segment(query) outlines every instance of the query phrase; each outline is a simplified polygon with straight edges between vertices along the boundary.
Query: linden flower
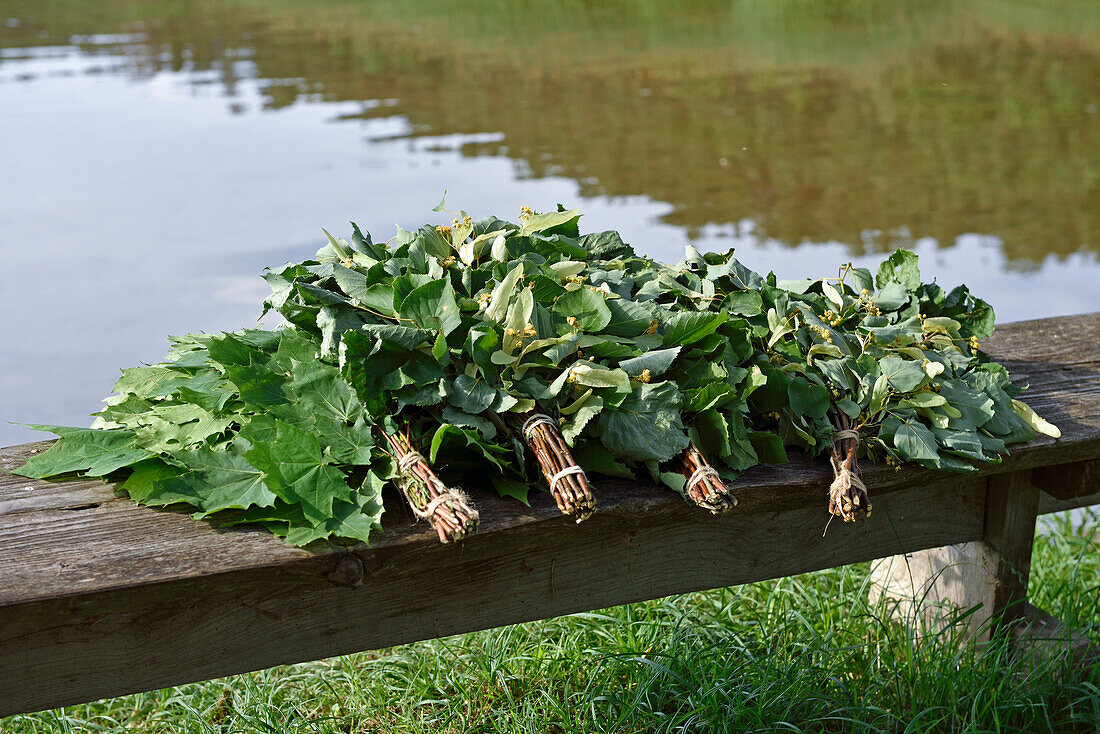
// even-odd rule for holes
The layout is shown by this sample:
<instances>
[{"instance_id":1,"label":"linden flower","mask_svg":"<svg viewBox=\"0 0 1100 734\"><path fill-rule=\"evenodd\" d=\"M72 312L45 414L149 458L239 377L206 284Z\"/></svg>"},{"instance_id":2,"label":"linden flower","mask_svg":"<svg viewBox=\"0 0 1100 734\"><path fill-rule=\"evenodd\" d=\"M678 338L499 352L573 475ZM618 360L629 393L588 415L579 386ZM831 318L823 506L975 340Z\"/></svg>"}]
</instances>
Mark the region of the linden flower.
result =
<instances>
[{"instance_id":1,"label":"linden flower","mask_svg":"<svg viewBox=\"0 0 1100 734\"><path fill-rule=\"evenodd\" d=\"M575 317L569 316L566 320L569 325L575 330L578 328L578 322Z\"/></svg>"},{"instance_id":2,"label":"linden flower","mask_svg":"<svg viewBox=\"0 0 1100 734\"><path fill-rule=\"evenodd\" d=\"M652 376L651 370L647 368L643 370L641 374L637 378L639 382L647 384L651 382Z\"/></svg>"},{"instance_id":3,"label":"linden flower","mask_svg":"<svg viewBox=\"0 0 1100 734\"><path fill-rule=\"evenodd\" d=\"M648 335L652 335L655 334L658 328L658 321L655 319L650 322L650 324L645 333Z\"/></svg>"},{"instance_id":4,"label":"linden flower","mask_svg":"<svg viewBox=\"0 0 1100 734\"><path fill-rule=\"evenodd\" d=\"M524 331L524 336L533 336L537 335L537 329L532 323L528 322L525 326Z\"/></svg>"},{"instance_id":5,"label":"linden flower","mask_svg":"<svg viewBox=\"0 0 1100 734\"><path fill-rule=\"evenodd\" d=\"M440 225L435 228L438 233L442 235L449 235L451 231L451 227L443 225Z\"/></svg>"}]
</instances>

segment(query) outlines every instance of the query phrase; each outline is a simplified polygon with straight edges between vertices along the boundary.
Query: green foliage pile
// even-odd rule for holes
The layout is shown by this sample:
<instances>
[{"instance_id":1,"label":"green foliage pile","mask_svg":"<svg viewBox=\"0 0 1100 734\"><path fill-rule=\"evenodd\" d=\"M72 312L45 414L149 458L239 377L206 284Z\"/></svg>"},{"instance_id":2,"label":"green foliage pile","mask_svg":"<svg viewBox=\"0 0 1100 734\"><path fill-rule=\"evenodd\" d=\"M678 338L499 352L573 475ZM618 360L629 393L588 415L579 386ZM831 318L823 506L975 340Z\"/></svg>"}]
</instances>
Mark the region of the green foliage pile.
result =
<instances>
[{"instance_id":1,"label":"green foliage pile","mask_svg":"<svg viewBox=\"0 0 1100 734\"><path fill-rule=\"evenodd\" d=\"M752 272L727 252L702 254L689 247L684 261L671 267L638 255L614 232L579 234L579 213L524 213L518 225L492 217L475 221L461 211L449 227L428 225L379 244L354 226L350 242L330 236L315 258L264 274L272 290L263 307L286 318L286 328L178 337L164 363L125 370L91 429L37 426L62 438L20 470L25 476L43 477L75 472L101 477L125 468L132 470L122 487L135 501L149 505L187 504L223 524L260 523L299 546L326 537L367 541L380 526L382 487L399 476L382 434L402 431L452 480L489 477L499 494L524 500L536 476L518 431L518 416L536 410L555 417L578 462L589 471L631 477L640 472L683 492L684 476L664 467L693 440L727 480L754 464L784 462L788 446L817 454L829 448L834 430L829 413L844 412L857 424L869 457L963 472L1002 457L1006 444L1057 431L1020 402L1005 370L982 354L977 343L993 330L993 310L961 286L949 292L920 280L916 255L899 250L873 275L846 265L837 278L784 282Z\"/></svg>"}]
</instances>

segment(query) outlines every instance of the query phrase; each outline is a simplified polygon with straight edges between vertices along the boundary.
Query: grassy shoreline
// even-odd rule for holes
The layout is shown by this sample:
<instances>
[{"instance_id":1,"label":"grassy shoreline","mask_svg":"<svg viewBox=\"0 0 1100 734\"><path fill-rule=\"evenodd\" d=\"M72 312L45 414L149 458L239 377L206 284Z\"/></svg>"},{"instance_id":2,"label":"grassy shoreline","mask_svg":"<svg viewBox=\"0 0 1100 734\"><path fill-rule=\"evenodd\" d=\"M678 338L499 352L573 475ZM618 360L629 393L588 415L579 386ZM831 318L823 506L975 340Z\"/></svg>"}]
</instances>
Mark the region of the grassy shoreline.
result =
<instances>
[{"instance_id":1,"label":"grassy shoreline","mask_svg":"<svg viewBox=\"0 0 1100 734\"><path fill-rule=\"evenodd\" d=\"M983 649L960 643L955 632L919 637L866 603L867 563L812 574L687 595L270 670L46 712L0 719L0 730L6 734L69 732L411 732L786 731L987 732L1023 731L1090 732L1100 727L1100 668L1076 671L1058 660L1033 670L1014 659L1002 639ZM1037 532L1031 588L1031 601L1100 640L1100 514L1095 510L1053 518Z\"/></svg>"}]
</instances>

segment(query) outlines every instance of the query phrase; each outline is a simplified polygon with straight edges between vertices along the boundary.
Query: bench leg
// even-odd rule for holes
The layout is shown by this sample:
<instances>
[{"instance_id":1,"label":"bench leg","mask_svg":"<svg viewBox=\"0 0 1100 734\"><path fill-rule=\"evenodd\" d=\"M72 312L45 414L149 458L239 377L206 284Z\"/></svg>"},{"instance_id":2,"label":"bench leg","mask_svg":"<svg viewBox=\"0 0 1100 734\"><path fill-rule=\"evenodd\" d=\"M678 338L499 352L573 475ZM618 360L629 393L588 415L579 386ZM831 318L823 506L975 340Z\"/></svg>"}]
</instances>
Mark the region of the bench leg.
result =
<instances>
[{"instance_id":1,"label":"bench leg","mask_svg":"<svg viewBox=\"0 0 1100 734\"><path fill-rule=\"evenodd\" d=\"M870 600L874 606L884 599L893 617L913 626L937 629L957 618L960 611L975 610L965 618L969 633L987 640L992 627L1020 616L1024 609L1033 543L1039 491L1030 481L1030 470L990 476L987 492L983 540L890 557L876 562L872 569Z\"/></svg>"},{"instance_id":2,"label":"bench leg","mask_svg":"<svg viewBox=\"0 0 1100 734\"><path fill-rule=\"evenodd\" d=\"M1028 470L990 477L987 487L983 540L882 559L873 566L869 596L873 606L884 600L893 617L921 631L940 629L958 619L959 613L974 610L965 620L968 635L984 643L998 626L1008 626L1017 653L1026 657L1035 667L1066 655L1074 665L1087 669L1100 663L1100 647L1074 630L1068 628L1051 615L1027 602L1027 591L1040 489L1034 484Z\"/></svg>"}]
</instances>

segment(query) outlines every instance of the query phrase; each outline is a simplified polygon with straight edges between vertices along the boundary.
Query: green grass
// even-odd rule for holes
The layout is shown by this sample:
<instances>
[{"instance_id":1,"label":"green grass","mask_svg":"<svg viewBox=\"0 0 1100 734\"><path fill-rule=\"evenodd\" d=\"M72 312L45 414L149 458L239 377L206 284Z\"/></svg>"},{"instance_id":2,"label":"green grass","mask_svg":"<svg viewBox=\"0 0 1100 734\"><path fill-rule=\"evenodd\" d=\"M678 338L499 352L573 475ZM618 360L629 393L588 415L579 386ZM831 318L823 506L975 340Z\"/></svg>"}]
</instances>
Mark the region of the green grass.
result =
<instances>
[{"instance_id":1,"label":"green grass","mask_svg":"<svg viewBox=\"0 0 1100 734\"><path fill-rule=\"evenodd\" d=\"M407 732L854 731L928 732L1097 731L1100 727L1100 669L1077 671L1060 658L1032 668L1014 658L1002 639L984 648L961 643L957 631L921 637L866 603L867 563L791 578L671 598L266 671L2 720L2 733L57 732ZM1100 515L1089 513L1082 522L1059 517L1036 536L1031 600L1100 641Z\"/></svg>"}]
</instances>

